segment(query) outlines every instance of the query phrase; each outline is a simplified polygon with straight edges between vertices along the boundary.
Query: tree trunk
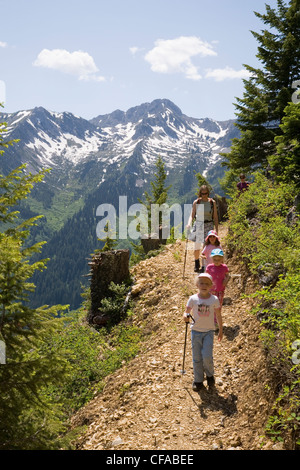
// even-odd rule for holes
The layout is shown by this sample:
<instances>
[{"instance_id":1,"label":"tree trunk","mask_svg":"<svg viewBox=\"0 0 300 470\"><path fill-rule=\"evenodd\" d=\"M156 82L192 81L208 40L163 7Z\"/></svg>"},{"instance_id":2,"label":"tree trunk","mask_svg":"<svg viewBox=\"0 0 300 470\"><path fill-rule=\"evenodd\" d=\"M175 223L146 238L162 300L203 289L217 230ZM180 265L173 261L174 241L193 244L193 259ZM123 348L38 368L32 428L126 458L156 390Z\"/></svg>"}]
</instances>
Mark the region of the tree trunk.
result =
<instances>
[{"instance_id":1,"label":"tree trunk","mask_svg":"<svg viewBox=\"0 0 300 470\"><path fill-rule=\"evenodd\" d=\"M89 263L91 270L90 276L91 276L90 286L91 290L91 306L88 315L88 323L102 326L106 324L108 319L99 309L101 306L101 301L105 298L109 296L109 287L110 283L120 284L126 281L130 278L129 265L129 250L114 250L110 251L101 252L93 256L92 260Z\"/></svg>"}]
</instances>

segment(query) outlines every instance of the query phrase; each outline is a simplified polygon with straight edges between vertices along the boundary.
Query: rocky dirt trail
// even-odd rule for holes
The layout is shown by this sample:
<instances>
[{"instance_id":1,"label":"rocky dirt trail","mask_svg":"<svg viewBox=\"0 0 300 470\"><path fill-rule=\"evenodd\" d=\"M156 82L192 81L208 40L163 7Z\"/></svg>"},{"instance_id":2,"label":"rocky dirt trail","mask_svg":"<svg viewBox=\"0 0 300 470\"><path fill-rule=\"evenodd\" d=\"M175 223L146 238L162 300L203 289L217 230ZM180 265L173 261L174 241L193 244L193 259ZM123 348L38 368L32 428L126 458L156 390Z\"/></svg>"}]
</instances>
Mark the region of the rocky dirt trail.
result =
<instances>
[{"instance_id":1,"label":"rocky dirt trail","mask_svg":"<svg viewBox=\"0 0 300 470\"><path fill-rule=\"evenodd\" d=\"M182 374L185 327L182 317L188 297L196 292L193 259L192 242L188 243L185 275L183 279L183 268L186 243L178 241L175 245L169 245L159 256L143 261L133 269L135 284L133 291L135 302L135 322L143 329L147 339L139 355L107 378L103 393L96 397L73 418L73 426L86 425L86 433L78 440L77 449L84 450L227 450L271 450L281 448L262 436L272 402L268 385L269 377L263 350L259 338L260 325L255 316L249 314L250 301L242 298L242 294L251 292L255 288L253 279L247 279L232 260L226 260L232 276L226 290L222 312L224 327L224 337L220 344L215 336L214 355L216 386L212 389L206 388L198 394L191 389L193 378L190 338L188 331L185 365L186 374ZM226 224L220 227L223 248L226 232Z\"/></svg>"}]
</instances>

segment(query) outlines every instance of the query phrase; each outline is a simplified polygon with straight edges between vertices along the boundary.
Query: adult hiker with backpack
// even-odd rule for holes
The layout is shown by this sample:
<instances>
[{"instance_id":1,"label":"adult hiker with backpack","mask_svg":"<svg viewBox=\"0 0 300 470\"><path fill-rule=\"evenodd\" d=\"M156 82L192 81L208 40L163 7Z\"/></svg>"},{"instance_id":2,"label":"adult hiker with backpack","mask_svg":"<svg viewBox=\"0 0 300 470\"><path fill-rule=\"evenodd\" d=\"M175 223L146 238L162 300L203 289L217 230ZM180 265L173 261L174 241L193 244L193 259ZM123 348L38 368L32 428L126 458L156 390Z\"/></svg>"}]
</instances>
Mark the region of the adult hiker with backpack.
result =
<instances>
[{"instance_id":1,"label":"adult hiker with backpack","mask_svg":"<svg viewBox=\"0 0 300 470\"><path fill-rule=\"evenodd\" d=\"M202 185L199 190L198 198L193 201L191 214L188 222L187 229L189 231L195 218L195 220L189 239L194 242L194 257L195 263L194 272L204 272L205 268L202 260L202 265L200 268L200 252L204 247L204 243L209 231L213 230L213 228L218 235L218 215L216 201L209 197L209 189L207 185ZM197 218L197 209L199 205L203 205L203 212L200 217Z\"/></svg>"}]
</instances>

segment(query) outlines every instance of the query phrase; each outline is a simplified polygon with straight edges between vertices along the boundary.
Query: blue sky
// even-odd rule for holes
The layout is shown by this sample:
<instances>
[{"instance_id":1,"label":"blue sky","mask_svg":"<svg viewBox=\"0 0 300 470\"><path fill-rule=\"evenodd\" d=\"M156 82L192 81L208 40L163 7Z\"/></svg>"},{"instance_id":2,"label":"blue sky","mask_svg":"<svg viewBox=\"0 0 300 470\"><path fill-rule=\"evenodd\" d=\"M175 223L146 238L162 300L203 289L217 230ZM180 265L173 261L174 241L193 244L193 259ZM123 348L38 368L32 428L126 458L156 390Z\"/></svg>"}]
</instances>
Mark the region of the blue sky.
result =
<instances>
[{"instance_id":1,"label":"blue sky","mask_svg":"<svg viewBox=\"0 0 300 470\"><path fill-rule=\"evenodd\" d=\"M68 111L87 119L119 109L125 111L131 107L160 98L170 99L188 116L199 118L207 117L218 120L235 118L234 98L243 96L243 85L242 78L246 78L243 64L260 65L256 57L258 44L249 30L260 31L265 25L254 15L254 11L265 12L265 3L273 7L277 7L277 0L262 1L212 0L105 0L0 0L0 100L4 102L4 112L14 112L41 106L56 112Z\"/></svg>"}]
</instances>

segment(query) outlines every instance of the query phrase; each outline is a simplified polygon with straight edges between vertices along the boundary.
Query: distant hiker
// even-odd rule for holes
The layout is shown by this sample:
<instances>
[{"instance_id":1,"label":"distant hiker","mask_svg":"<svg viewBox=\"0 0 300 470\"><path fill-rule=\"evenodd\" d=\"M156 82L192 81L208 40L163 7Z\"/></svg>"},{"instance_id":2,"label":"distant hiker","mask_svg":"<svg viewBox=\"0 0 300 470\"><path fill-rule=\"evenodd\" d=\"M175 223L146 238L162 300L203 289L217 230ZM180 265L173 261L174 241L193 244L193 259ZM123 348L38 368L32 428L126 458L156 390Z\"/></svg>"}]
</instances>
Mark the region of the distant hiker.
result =
<instances>
[{"instance_id":1,"label":"distant hiker","mask_svg":"<svg viewBox=\"0 0 300 470\"><path fill-rule=\"evenodd\" d=\"M220 242L221 244L220 239L216 231L212 230L210 231L209 231L205 240L204 247L201 254L201 258L204 259L204 265L205 271L207 266L208 265L213 263L213 261L210 255L211 255L212 250L216 248L222 248Z\"/></svg>"},{"instance_id":2,"label":"distant hiker","mask_svg":"<svg viewBox=\"0 0 300 470\"><path fill-rule=\"evenodd\" d=\"M237 189L238 189L240 194L244 192L249 188L250 184L247 180L246 182L246 178L245 174L241 174L240 177L240 181L241 182L237 183Z\"/></svg>"},{"instance_id":3,"label":"distant hiker","mask_svg":"<svg viewBox=\"0 0 300 470\"><path fill-rule=\"evenodd\" d=\"M212 277L206 273L202 273L197 276L196 285L198 289L198 293L193 295L189 298L183 318L185 322L189 322L189 318L192 317L191 328L191 339L193 363L194 380L192 387L194 391L199 391L203 388L204 374L206 374L207 385L210 387L214 385L215 380L214 375L213 349L214 339L215 323L214 318L217 318L219 328L218 339L221 342L223 335L223 330L220 303L217 297L210 292L213 284Z\"/></svg>"},{"instance_id":4,"label":"distant hiker","mask_svg":"<svg viewBox=\"0 0 300 470\"><path fill-rule=\"evenodd\" d=\"M217 296L219 300L220 304L220 309L222 309L223 301L226 287L230 278L229 269L227 265L223 263L224 259L224 252L219 248L215 248L211 253L211 257L214 262L206 267L206 272L211 275L213 282L213 286L211 292L212 294Z\"/></svg>"},{"instance_id":5,"label":"distant hiker","mask_svg":"<svg viewBox=\"0 0 300 470\"><path fill-rule=\"evenodd\" d=\"M204 272L204 264L202 261L202 266L200 270L200 250L204 248L204 244L200 240L205 240L209 231L213 230L215 228L216 233L218 233L218 215L216 201L209 197L209 189L207 185L202 185L199 190L198 198L195 200L193 202L191 214L188 221L187 230L189 230L192 225L194 219L196 218L196 221L193 226L192 233L190 239L195 242L194 249L194 255L195 263L194 272ZM204 205L204 220L197 220L197 207L200 203Z\"/></svg>"}]
</instances>

